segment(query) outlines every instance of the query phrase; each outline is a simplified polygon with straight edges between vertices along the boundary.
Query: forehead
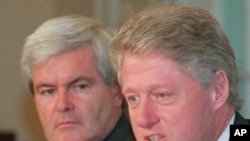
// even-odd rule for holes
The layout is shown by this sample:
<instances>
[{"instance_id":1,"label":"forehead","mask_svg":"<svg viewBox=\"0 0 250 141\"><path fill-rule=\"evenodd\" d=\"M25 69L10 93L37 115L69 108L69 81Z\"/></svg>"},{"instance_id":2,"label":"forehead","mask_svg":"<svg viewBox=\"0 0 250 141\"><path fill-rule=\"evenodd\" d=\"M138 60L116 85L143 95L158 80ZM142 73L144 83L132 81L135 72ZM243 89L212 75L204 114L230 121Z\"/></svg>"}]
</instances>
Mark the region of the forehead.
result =
<instances>
[{"instance_id":1,"label":"forehead","mask_svg":"<svg viewBox=\"0 0 250 141\"><path fill-rule=\"evenodd\" d=\"M163 54L159 52L152 52L154 53L142 54L136 54L126 53L124 57L122 66L121 73L122 81L127 80L130 78L134 79L134 76L142 76L146 75L148 77L152 77L149 75L153 75L153 73L161 73L168 74L174 72L182 72L180 65L175 61L169 57L168 57Z\"/></svg>"},{"instance_id":2,"label":"forehead","mask_svg":"<svg viewBox=\"0 0 250 141\"><path fill-rule=\"evenodd\" d=\"M98 73L96 69L95 62L96 58L93 49L87 45L83 45L83 46L78 48L62 52L62 53L56 55L40 64L33 69L32 73L33 81L43 78L44 79L60 78L60 79L73 77L72 75L76 76L85 74L86 75L93 76L97 74Z\"/></svg>"},{"instance_id":3,"label":"forehead","mask_svg":"<svg viewBox=\"0 0 250 141\"><path fill-rule=\"evenodd\" d=\"M74 48L67 50L62 51L49 57L34 67L33 70L34 70L40 67L47 65L47 66L49 65L53 66L53 65L62 63L70 65L70 64L75 62L76 61L88 62L96 59L95 54L92 48L89 44L83 44L76 48ZM89 61L86 61L87 60Z\"/></svg>"},{"instance_id":4,"label":"forehead","mask_svg":"<svg viewBox=\"0 0 250 141\"><path fill-rule=\"evenodd\" d=\"M123 56L122 64L123 66L132 65L136 64L137 65L136 63L142 64L153 65L164 65L169 64L173 65L177 67L180 67L180 64L175 60L166 54L165 54L160 51L156 50L156 51L144 53L134 53L128 52L124 53L124 58Z\"/></svg>"},{"instance_id":5,"label":"forehead","mask_svg":"<svg viewBox=\"0 0 250 141\"><path fill-rule=\"evenodd\" d=\"M127 54L124 56L123 67L121 73L121 80L122 88L123 92L134 91L139 91L148 90L157 87L168 86L169 88L173 88L177 89L181 87L188 87L192 88L192 86L194 86L199 85L193 77L188 73L182 69L181 65L171 58L164 55L164 54L157 52L159 53L150 53L145 55L131 54Z\"/></svg>"},{"instance_id":6,"label":"forehead","mask_svg":"<svg viewBox=\"0 0 250 141\"><path fill-rule=\"evenodd\" d=\"M134 53L126 52L124 55L121 65L121 76L124 77L124 73L128 73L129 72L132 74L140 74L140 72L145 73L148 71L156 70L161 72L172 71L177 71L180 73L181 73L192 76L186 69L183 65L174 59L170 56L166 55L166 54L159 51L153 51L155 52L141 53Z\"/></svg>"}]
</instances>

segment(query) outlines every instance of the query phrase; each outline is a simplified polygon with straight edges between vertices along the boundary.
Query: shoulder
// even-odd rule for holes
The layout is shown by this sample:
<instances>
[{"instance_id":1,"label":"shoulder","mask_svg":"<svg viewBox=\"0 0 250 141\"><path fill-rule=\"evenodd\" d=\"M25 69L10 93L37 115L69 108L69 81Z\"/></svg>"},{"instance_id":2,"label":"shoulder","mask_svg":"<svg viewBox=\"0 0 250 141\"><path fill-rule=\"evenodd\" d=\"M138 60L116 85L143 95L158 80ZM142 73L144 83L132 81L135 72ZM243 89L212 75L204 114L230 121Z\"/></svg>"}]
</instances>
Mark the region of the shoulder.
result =
<instances>
[{"instance_id":1,"label":"shoulder","mask_svg":"<svg viewBox=\"0 0 250 141\"><path fill-rule=\"evenodd\" d=\"M122 114L115 127L108 137L103 141L136 141L133 133L131 125L125 114Z\"/></svg>"},{"instance_id":2,"label":"shoulder","mask_svg":"<svg viewBox=\"0 0 250 141\"><path fill-rule=\"evenodd\" d=\"M247 119L242 116L239 112L236 112L235 115L235 119L234 124L239 125L250 125L250 119Z\"/></svg>"}]
</instances>

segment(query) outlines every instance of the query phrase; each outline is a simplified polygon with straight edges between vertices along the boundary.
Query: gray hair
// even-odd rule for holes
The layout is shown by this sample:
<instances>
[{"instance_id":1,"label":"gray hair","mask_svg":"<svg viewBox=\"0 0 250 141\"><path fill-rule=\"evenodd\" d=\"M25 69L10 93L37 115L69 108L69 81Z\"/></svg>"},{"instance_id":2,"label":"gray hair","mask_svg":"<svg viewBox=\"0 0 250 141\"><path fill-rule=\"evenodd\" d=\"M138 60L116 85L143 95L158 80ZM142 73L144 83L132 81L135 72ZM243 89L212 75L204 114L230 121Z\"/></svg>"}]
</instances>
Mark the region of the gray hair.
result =
<instances>
[{"instance_id":1,"label":"gray hair","mask_svg":"<svg viewBox=\"0 0 250 141\"><path fill-rule=\"evenodd\" d=\"M159 50L167 56L172 58L182 66L184 71L188 72L195 79L200 83L203 88L207 88L211 83L214 77L216 71L220 69L224 70L229 81L230 91L228 102L237 109L240 109L241 103L238 97L238 73L234 54L229 42L218 21L206 10L196 7L172 3L165 3L163 4L158 4L147 8L138 13L127 22L120 30L111 41L112 45L112 51L113 55L112 60L113 65L118 73L118 78L120 82L120 71L122 66L122 62L125 52L136 53L148 53L157 50Z\"/></svg>"},{"instance_id":2,"label":"gray hair","mask_svg":"<svg viewBox=\"0 0 250 141\"><path fill-rule=\"evenodd\" d=\"M113 34L100 23L98 21L79 15L66 15L68 16L57 17L49 20L44 23L39 27L27 38L25 43L23 49L21 60L21 70L26 88L33 94L32 73L32 69L44 61L62 52L80 47L83 44L90 44L94 51L97 58L97 62L96 65L98 70L104 78L106 83L110 84L114 82L115 76L110 60L109 41Z\"/></svg>"}]
</instances>

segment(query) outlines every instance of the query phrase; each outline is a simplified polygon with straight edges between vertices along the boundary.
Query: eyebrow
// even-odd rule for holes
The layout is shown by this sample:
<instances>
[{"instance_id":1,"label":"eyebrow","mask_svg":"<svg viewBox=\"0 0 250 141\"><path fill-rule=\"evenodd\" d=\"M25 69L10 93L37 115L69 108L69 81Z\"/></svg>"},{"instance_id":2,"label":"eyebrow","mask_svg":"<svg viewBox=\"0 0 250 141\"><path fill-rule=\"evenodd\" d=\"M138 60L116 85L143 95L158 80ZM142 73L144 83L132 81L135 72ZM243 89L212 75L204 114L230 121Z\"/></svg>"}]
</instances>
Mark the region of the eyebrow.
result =
<instances>
[{"instance_id":1,"label":"eyebrow","mask_svg":"<svg viewBox=\"0 0 250 141\"><path fill-rule=\"evenodd\" d=\"M88 77L82 76L81 77L77 77L73 79L68 83L66 85L67 87L73 85L78 82L83 81L90 82L88 83L93 83L94 81L94 80ZM35 88L37 90L38 90L43 87L54 87L54 85L42 82L38 84Z\"/></svg>"},{"instance_id":2,"label":"eyebrow","mask_svg":"<svg viewBox=\"0 0 250 141\"><path fill-rule=\"evenodd\" d=\"M135 91L131 88L125 88L127 89L122 89L122 93L124 94L125 93L135 93Z\"/></svg>"},{"instance_id":3,"label":"eyebrow","mask_svg":"<svg viewBox=\"0 0 250 141\"><path fill-rule=\"evenodd\" d=\"M159 89L163 89L164 88L165 89L167 89L165 88L170 89L169 85L164 85L152 84L154 85L149 85L148 88L151 92L152 91ZM122 93L124 94L125 93L136 93L136 90L133 90L136 88L134 88L128 87L130 88L122 89Z\"/></svg>"},{"instance_id":4,"label":"eyebrow","mask_svg":"<svg viewBox=\"0 0 250 141\"><path fill-rule=\"evenodd\" d=\"M52 87L54 86L46 83L41 83L39 84L35 87L34 92L35 94L35 91L41 89L39 88L48 87Z\"/></svg>"},{"instance_id":5,"label":"eyebrow","mask_svg":"<svg viewBox=\"0 0 250 141\"><path fill-rule=\"evenodd\" d=\"M80 76L82 77L78 77L74 79L67 84L67 86L70 86L76 83L81 81L85 81L91 83L95 82L94 81L94 80L88 77L84 77Z\"/></svg>"}]
</instances>

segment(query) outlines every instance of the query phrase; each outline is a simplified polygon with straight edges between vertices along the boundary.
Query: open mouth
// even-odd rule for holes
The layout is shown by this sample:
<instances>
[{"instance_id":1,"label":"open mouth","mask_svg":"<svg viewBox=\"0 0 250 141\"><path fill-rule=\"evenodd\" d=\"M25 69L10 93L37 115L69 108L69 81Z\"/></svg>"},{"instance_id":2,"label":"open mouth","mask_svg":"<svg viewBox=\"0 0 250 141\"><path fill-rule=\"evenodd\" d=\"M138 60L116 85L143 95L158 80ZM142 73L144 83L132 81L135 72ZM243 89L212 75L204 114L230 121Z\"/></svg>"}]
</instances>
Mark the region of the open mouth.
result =
<instances>
[{"instance_id":1,"label":"open mouth","mask_svg":"<svg viewBox=\"0 0 250 141\"><path fill-rule=\"evenodd\" d=\"M153 136L149 136L146 138L150 141L157 141L162 137L159 135L151 135Z\"/></svg>"}]
</instances>

